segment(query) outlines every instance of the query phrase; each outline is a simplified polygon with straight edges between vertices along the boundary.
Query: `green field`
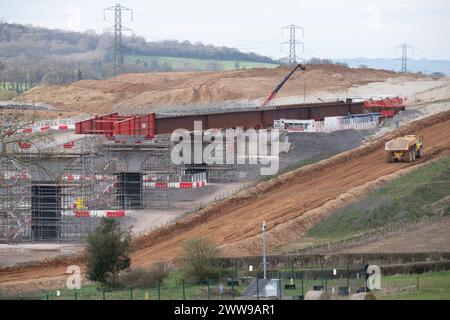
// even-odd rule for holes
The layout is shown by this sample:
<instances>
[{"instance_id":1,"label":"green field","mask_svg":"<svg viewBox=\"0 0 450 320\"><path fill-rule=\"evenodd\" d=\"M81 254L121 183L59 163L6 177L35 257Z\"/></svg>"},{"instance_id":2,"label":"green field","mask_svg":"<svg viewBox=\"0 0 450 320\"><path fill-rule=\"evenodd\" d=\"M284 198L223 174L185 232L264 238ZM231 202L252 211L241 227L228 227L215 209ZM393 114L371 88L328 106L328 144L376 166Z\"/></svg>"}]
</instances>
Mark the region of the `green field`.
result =
<instances>
[{"instance_id":1,"label":"green field","mask_svg":"<svg viewBox=\"0 0 450 320\"><path fill-rule=\"evenodd\" d=\"M336 211L333 215L316 225L309 231L308 235L314 238L338 238L347 236L395 223L409 221L417 221L425 217L444 217L450 215L450 207L447 201L441 200L450 195L450 156L427 165L393 181L361 200Z\"/></svg>"},{"instance_id":2,"label":"green field","mask_svg":"<svg viewBox=\"0 0 450 320\"><path fill-rule=\"evenodd\" d=\"M240 69L263 68L274 68L278 66L277 64L262 63L258 62L244 61L210 60L195 59L191 58L175 57L147 56L137 56L125 55L125 63L136 63L137 61L140 63L144 63L146 62L149 66L152 61L156 61L160 64L165 62L171 65L171 66L174 71L178 70L183 69L188 65L199 71L203 71L207 68L208 64L215 63L220 67L220 70L233 70L237 69L235 65L238 61Z\"/></svg>"},{"instance_id":3,"label":"green field","mask_svg":"<svg viewBox=\"0 0 450 320\"><path fill-rule=\"evenodd\" d=\"M449 270L444 272L432 272L419 275L404 275L384 276L381 281L382 289L375 293L378 299L395 300L450 300L450 274Z\"/></svg>"}]
</instances>

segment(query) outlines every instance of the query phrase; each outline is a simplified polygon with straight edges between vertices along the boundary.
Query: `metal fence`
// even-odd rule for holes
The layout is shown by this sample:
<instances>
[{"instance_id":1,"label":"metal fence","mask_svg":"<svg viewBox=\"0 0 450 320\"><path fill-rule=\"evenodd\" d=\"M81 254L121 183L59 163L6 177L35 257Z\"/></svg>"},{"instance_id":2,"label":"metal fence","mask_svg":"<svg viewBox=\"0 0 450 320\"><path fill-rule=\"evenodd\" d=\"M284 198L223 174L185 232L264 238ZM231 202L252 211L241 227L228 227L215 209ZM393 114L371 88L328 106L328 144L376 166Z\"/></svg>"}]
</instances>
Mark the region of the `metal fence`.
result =
<instances>
[{"instance_id":1,"label":"metal fence","mask_svg":"<svg viewBox=\"0 0 450 320\"><path fill-rule=\"evenodd\" d=\"M196 283L183 279L181 274L170 278L157 285L147 288L125 288L114 290L108 290L98 289L94 284L73 290L63 289L35 294L34 299L53 300L302 300L307 292L311 290L320 290L328 292L335 299L347 299L351 294L364 291L365 280L363 275L364 267L348 269L324 269L267 271L267 279L264 279L262 271L228 270L227 274L216 280L207 279Z\"/></svg>"}]
</instances>

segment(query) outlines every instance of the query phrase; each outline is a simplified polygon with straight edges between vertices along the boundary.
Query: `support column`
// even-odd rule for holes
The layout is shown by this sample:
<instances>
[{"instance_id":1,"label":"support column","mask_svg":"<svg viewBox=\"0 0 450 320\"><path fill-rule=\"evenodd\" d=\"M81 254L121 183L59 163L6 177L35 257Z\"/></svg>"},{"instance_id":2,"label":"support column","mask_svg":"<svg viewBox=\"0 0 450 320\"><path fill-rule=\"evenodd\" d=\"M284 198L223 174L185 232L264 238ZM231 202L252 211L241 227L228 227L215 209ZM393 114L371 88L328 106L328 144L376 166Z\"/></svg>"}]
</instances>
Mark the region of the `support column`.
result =
<instances>
[{"instance_id":1,"label":"support column","mask_svg":"<svg viewBox=\"0 0 450 320\"><path fill-rule=\"evenodd\" d=\"M49 182L38 182L32 185L31 210L31 221L32 241L49 241L53 242L58 240L60 238L61 206L61 187Z\"/></svg>"},{"instance_id":2,"label":"support column","mask_svg":"<svg viewBox=\"0 0 450 320\"><path fill-rule=\"evenodd\" d=\"M142 208L142 186L143 184L142 173L138 172L121 172L117 174L117 182L116 193L118 206L124 209L135 209Z\"/></svg>"}]
</instances>

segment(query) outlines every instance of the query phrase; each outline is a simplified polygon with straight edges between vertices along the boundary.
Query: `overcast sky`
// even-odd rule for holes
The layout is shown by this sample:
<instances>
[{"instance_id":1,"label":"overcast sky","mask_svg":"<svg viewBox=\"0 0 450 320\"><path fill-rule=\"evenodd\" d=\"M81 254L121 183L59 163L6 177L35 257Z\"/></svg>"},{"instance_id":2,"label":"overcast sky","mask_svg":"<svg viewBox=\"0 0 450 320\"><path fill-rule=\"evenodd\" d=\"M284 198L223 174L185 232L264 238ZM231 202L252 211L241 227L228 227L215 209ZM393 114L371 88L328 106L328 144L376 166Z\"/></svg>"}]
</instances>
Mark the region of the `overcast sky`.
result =
<instances>
[{"instance_id":1,"label":"overcast sky","mask_svg":"<svg viewBox=\"0 0 450 320\"><path fill-rule=\"evenodd\" d=\"M120 1L121 5L134 9L134 21L130 21L129 13L124 13L123 24L148 40L174 39L179 40L200 41L206 44L236 47L243 51L250 51L278 58L288 55L288 47L281 48L280 42L288 40L288 29L282 37L281 27L293 23L304 28L304 38L300 29L297 33L298 40L305 43L305 52L298 46L299 55L307 58L314 56L329 58L380 57L393 58L399 56L401 50L394 48L401 43L407 43L415 48L414 58L441 59L450 60L450 0L375 0L371 1L353 0L340 1L326 0L303 1L298 0L128 0ZM41 0L37 1L23 0L0 0L0 19L9 22L28 23L44 27L84 31L92 28L98 32L113 24L113 12L108 12L107 21L103 21L103 8L114 6L116 1L92 0Z\"/></svg>"}]
</instances>

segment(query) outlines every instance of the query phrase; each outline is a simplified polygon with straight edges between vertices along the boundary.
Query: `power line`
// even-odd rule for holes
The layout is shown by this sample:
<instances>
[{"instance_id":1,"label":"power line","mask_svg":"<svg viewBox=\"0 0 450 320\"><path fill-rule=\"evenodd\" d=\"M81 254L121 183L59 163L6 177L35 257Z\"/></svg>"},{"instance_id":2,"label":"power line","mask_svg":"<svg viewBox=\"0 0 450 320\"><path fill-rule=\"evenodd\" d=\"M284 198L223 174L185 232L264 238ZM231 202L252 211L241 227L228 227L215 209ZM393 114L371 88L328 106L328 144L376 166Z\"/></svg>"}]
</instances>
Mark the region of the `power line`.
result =
<instances>
[{"instance_id":1,"label":"power line","mask_svg":"<svg viewBox=\"0 0 450 320\"><path fill-rule=\"evenodd\" d=\"M124 73L124 68L123 41L122 36L123 32L133 32L133 30L126 27L122 25L122 11L129 11L131 14L131 22L133 19L133 10L129 8L123 7L118 2L115 6L104 9L104 20L106 20L106 11L114 11L114 26L105 29L105 31L114 30L114 76L120 73Z\"/></svg>"},{"instance_id":2,"label":"power line","mask_svg":"<svg viewBox=\"0 0 450 320\"><path fill-rule=\"evenodd\" d=\"M263 47L263 46L263 44L266 44L265 46L274 46L271 44L267 44L268 43L273 43L273 41L277 41L277 45L278 47L279 43L281 37L280 36L273 38L251 43L243 44L232 46L239 49L243 49L259 47Z\"/></svg>"},{"instance_id":3,"label":"power line","mask_svg":"<svg viewBox=\"0 0 450 320\"><path fill-rule=\"evenodd\" d=\"M158 30L158 29L155 28L142 23L138 21L134 20L133 22L138 25L147 30L150 31L154 32L159 33L159 34L169 38L170 39L175 40L179 40L178 37L169 34Z\"/></svg>"},{"instance_id":4,"label":"power line","mask_svg":"<svg viewBox=\"0 0 450 320\"><path fill-rule=\"evenodd\" d=\"M88 22L81 24L78 26L76 27L82 28L88 26L90 26L96 24L102 23L104 22L103 18L102 20L99 20Z\"/></svg>"},{"instance_id":5,"label":"power line","mask_svg":"<svg viewBox=\"0 0 450 320\"><path fill-rule=\"evenodd\" d=\"M323 50L327 51L328 53L333 54L331 55L328 56L331 57L334 56L334 58L343 58L345 57L341 54L335 51L334 49L332 50L320 44L316 41L313 40L308 37L304 36L304 37L307 41L306 40L307 44L310 42Z\"/></svg>"},{"instance_id":6,"label":"power line","mask_svg":"<svg viewBox=\"0 0 450 320\"><path fill-rule=\"evenodd\" d=\"M234 47L237 49L242 50L259 49L275 47L279 47L279 44L267 44L269 45L264 45L252 47Z\"/></svg>"},{"instance_id":7,"label":"power line","mask_svg":"<svg viewBox=\"0 0 450 320\"><path fill-rule=\"evenodd\" d=\"M302 31L303 37L304 35L304 28L302 27L296 26L295 24L291 24L282 28L282 33L284 29L289 29L290 34L290 38L289 41L282 42L281 45L285 44L289 44L289 64L293 64L297 62L296 46L298 45L302 45L303 47L303 52L304 50L304 45L302 42L298 42L296 39L296 30L301 29Z\"/></svg>"},{"instance_id":8,"label":"power line","mask_svg":"<svg viewBox=\"0 0 450 320\"><path fill-rule=\"evenodd\" d=\"M414 53L414 47L411 46L404 43L404 44L398 46L395 48L401 48L402 50L402 54L401 58L402 64L401 72L403 73L407 73L408 71L408 49L412 49L413 55Z\"/></svg>"}]
</instances>

